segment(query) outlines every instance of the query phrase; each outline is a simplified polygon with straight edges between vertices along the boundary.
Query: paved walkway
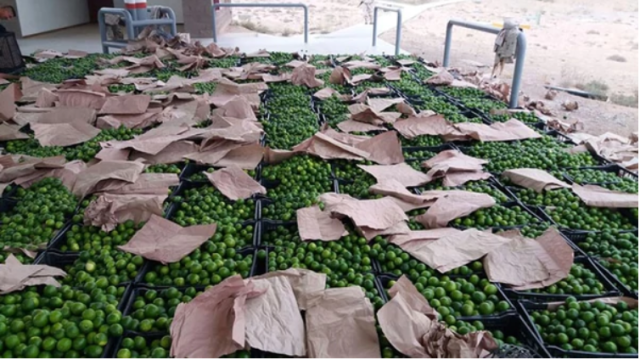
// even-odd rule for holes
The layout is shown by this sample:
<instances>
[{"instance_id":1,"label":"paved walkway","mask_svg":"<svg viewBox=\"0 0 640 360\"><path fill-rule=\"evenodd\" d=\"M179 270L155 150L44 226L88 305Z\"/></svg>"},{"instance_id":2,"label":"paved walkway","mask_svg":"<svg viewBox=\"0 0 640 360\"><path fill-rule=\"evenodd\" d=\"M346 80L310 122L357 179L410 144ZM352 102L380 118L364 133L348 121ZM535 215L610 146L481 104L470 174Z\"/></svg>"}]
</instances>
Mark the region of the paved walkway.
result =
<instances>
[{"instance_id":1,"label":"paved walkway","mask_svg":"<svg viewBox=\"0 0 640 360\"><path fill-rule=\"evenodd\" d=\"M253 52L263 49L274 51L297 52L312 54L356 54L360 53L377 54L395 54L395 46L383 40L378 38L376 47L372 47L373 33L373 26L362 23L327 34L309 34L309 44L304 44L303 35L298 35L287 37L283 37L264 34L230 33L218 35L218 45L225 47L238 47L244 52ZM379 5L402 8L402 19L403 23L417 16L427 9L440 6L461 2L466 0L442 0L418 6L414 6L380 1ZM396 27L397 21L397 14L393 12L378 11L378 19L377 36ZM212 39L198 39L205 44L211 43ZM407 53L401 49L400 53Z\"/></svg>"}]
</instances>

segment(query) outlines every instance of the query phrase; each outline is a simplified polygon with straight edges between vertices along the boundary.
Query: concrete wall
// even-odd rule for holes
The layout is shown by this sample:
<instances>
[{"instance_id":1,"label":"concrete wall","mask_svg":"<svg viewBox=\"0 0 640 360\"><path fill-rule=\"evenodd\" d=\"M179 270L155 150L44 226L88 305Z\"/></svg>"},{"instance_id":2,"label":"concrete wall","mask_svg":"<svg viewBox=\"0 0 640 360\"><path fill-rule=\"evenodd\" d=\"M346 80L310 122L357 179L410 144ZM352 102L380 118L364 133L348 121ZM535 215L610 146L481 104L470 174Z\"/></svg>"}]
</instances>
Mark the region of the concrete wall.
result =
<instances>
[{"instance_id":1,"label":"concrete wall","mask_svg":"<svg viewBox=\"0 0 640 360\"><path fill-rule=\"evenodd\" d=\"M89 22L89 15L88 6L86 0L18 0L16 10L20 20L21 36L27 36L82 24Z\"/></svg>"},{"instance_id":2,"label":"concrete wall","mask_svg":"<svg viewBox=\"0 0 640 360\"><path fill-rule=\"evenodd\" d=\"M183 4L183 0L148 0L148 6L152 6L157 5L167 6L172 8L176 14L177 22L182 24L184 21ZM124 0L114 0L114 7L124 8ZM185 0L188 1L194 1L192 0Z\"/></svg>"}]
</instances>

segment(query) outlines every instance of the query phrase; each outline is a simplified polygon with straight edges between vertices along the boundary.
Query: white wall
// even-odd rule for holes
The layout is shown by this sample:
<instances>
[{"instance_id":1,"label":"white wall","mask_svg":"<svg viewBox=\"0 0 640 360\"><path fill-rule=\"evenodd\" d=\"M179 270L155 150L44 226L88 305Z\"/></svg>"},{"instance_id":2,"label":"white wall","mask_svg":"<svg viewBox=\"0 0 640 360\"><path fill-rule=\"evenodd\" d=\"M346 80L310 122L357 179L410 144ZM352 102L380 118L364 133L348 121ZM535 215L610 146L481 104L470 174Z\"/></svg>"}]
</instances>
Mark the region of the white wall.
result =
<instances>
[{"instance_id":1,"label":"white wall","mask_svg":"<svg viewBox=\"0 0 640 360\"><path fill-rule=\"evenodd\" d=\"M182 4L182 0L148 0L148 6L159 5L170 7L174 10L178 23L184 23L184 18ZM120 8L124 8L124 0L114 0L114 6Z\"/></svg>"},{"instance_id":2,"label":"white wall","mask_svg":"<svg viewBox=\"0 0 640 360\"><path fill-rule=\"evenodd\" d=\"M22 36L26 36L87 23L89 22L89 14L87 0L18 0L16 9L19 17Z\"/></svg>"}]
</instances>

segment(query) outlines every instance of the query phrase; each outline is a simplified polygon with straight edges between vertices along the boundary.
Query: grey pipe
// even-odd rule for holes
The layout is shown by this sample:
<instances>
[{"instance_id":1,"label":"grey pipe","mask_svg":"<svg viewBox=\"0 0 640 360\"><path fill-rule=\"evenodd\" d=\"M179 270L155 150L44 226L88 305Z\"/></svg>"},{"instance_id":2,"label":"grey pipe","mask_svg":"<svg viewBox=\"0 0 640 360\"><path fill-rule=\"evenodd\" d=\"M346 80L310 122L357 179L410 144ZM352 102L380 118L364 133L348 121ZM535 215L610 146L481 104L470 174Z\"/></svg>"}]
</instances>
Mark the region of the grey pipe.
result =
<instances>
[{"instance_id":1,"label":"grey pipe","mask_svg":"<svg viewBox=\"0 0 640 360\"><path fill-rule=\"evenodd\" d=\"M101 37L102 49L105 54L109 53L109 48L111 47L122 48L127 46L126 42L122 42L108 41L107 37L106 24L104 18L104 14L114 14L123 16L127 32L127 36L129 40L135 39L136 28L147 26L171 25L172 36L177 36L177 28L175 12L169 7L162 6L163 10L169 14L169 19L156 19L134 20L133 16L128 10L119 8L101 8L98 13L99 29Z\"/></svg>"},{"instance_id":2,"label":"grey pipe","mask_svg":"<svg viewBox=\"0 0 640 360\"><path fill-rule=\"evenodd\" d=\"M518 36L516 50L516 60L513 79L511 89L511 95L509 103L509 108L518 108L518 96L520 89L527 44L526 39L526 35L521 31ZM453 26L458 26L480 31L495 34L499 33L500 29L484 24L459 20L450 20L447 25L444 55L443 62L443 67L448 67L449 65Z\"/></svg>"},{"instance_id":3,"label":"grey pipe","mask_svg":"<svg viewBox=\"0 0 640 360\"><path fill-rule=\"evenodd\" d=\"M276 7L295 8L303 8L304 12L304 40L305 44L308 43L308 9L307 5L300 3L284 4L286 3L221 3L217 4L213 4L211 9L212 13L213 37L213 42L217 43L216 15L216 8L231 7L267 7L272 8Z\"/></svg>"},{"instance_id":4,"label":"grey pipe","mask_svg":"<svg viewBox=\"0 0 640 360\"><path fill-rule=\"evenodd\" d=\"M382 9L388 11L392 11L397 13L397 28L396 35L395 56L399 55L400 47L400 43L402 31L402 13L401 9L397 9L380 6L374 6L373 36L372 45L375 48L377 39L377 19L378 9Z\"/></svg>"}]
</instances>

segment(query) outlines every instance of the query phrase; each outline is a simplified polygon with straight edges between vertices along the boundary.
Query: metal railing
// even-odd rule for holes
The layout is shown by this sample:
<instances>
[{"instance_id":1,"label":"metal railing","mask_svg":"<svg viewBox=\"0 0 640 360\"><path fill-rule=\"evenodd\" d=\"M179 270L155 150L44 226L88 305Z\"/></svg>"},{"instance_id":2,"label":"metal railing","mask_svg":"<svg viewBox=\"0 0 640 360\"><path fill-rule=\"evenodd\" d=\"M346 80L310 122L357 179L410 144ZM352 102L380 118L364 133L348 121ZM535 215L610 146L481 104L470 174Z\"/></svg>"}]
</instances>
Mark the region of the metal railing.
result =
<instances>
[{"instance_id":1,"label":"metal railing","mask_svg":"<svg viewBox=\"0 0 640 360\"><path fill-rule=\"evenodd\" d=\"M171 27L171 35L173 36L177 35L176 13L171 8L162 6L162 9L169 15L169 19L134 19L132 15L128 10L119 8L100 8L98 15L99 29L101 37L102 47L105 54L109 53L109 48L123 48L127 46L127 41L109 41L107 38L107 27L105 21L105 15L110 14L121 15L124 19L128 40L134 40L135 38L136 29L140 27L170 25Z\"/></svg>"},{"instance_id":2,"label":"metal railing","mask_svg":"<svg viewBox=\"0 0 640 360\"><path fill-rule=\"evenodd\" d=\"M375 47L377 39L377 28L378 10L380 9L388 11L397 12L397 17L395 53L396 56L399 55L400 49L400 43L402 31L402 10L397 8L390 8L382 6L374 6L373 25L373 33L372 46Z\"/></svg>"},{"instance_id":3,"label":"metal railing","mask_svg":"<svg viewBox=\"0 0 640 360\"><path fill-rule=\"evenodd\" d=\"M511 94L509 104L509 108L518 108L518 96L520 89L526 51L526 36L521 30L517 38L516 53L516 59L513 79L511 89ZM452 30L454 26L458 26L471 29L494 34L498 34L501 29L489 25L478 23L459 20L450 20L447 25L443 66L448 68L449 64L452 35Z\"/></svg>"},{"instance_id":4,"label":"metal railing","mask_svg":"<svg viewBox=\"0 0 640 360\"><path fill-rule=\"evenodd\" d=\"M277 7L294 8L303 8L304 12L304 40L305 44L308 43L308 9L307 5L300 3L284 4L286 3L220 3L212 5L212 14L213 36L213 42L217 43L216 15L216 9L226 7L262 7L273 8Z\"/></svg>"}]
</instances>

